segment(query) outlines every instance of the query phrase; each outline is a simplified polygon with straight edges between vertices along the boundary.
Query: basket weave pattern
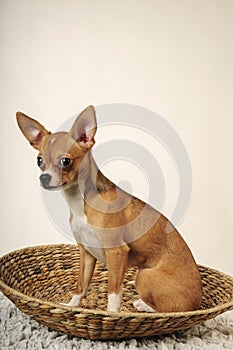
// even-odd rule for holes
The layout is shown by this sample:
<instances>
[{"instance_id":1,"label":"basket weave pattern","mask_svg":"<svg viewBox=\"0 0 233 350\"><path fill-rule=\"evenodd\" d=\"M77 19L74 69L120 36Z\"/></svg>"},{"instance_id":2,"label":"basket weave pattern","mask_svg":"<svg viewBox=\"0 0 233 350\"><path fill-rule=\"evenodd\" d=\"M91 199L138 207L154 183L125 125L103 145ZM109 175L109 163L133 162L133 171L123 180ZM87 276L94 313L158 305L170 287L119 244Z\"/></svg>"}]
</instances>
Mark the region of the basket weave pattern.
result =
<instances>
[{"instance_id":1,"label":"basket weave pattern","mask_svg":"<svg viewBox=\"0 0 233 350\"><path fill-rule=\"evenodd\" d=\"M0 259L0 268L1 272L0 289L11 300L25 313L29 315L42 324L57 330L80 337L92 339L117 339L148 336L170 333L179 330L187 329L201 322L214 317L228 310L233 310L233 278L218 271L203 266L199 266L204 290L201 308L197 311L178 313L137 313L132 306L134 300L138 299L135 287L127 282L134 280L135 269L127 269L123 290L123 299L120 313L110 313L106 311L107 305L107 270L101 263L97 263L95 271L87 297L82 302L82 308L64 306L58 303L67 302L72 297L78 277L79 265L79 251L76 245L67 245L61 244L48 246L30 247L7 254Z\"/></svg>"}]
</instances>

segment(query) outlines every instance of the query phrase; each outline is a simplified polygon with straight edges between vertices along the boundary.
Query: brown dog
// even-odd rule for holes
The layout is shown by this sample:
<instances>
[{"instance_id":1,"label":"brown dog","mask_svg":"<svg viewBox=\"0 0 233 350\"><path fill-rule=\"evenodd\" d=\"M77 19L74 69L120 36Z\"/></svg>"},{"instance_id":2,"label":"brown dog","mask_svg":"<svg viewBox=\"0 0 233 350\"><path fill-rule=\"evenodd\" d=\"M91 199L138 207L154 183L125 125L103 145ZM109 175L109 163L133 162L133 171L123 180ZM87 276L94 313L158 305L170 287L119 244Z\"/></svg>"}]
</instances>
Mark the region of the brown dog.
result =
<instances>
[{"instance_id":1,"label":"brown dog","mask_svg":"<svg viewBox=\"0 0 233 350\"><path fill-rule=\"evenodd\" d=\"M40 179L41 185L47 190L62 189L70 209L70 221L71 227L80 249L80 274L75 293L68 306L79 306L86 293L91 280L97 259L107 264L108 271L108 311L116 312L120 310L122 284L127 266L137 266L136 289L141 298L133 304L138 311L147 311L172 312L196 310L200 307L202 295L202 287L199 271L190 250L178 232L164 216L147 204L123 191L103 175L98 168L92 156L91 149L95 142L94 138L97 127L94 107L90 106L83 111L76 120L69 132L50 133L37 121L19 112L16 114L19 127L32 146L39 151L37 162L42 172Z\"/></svg>"}]
</instances>

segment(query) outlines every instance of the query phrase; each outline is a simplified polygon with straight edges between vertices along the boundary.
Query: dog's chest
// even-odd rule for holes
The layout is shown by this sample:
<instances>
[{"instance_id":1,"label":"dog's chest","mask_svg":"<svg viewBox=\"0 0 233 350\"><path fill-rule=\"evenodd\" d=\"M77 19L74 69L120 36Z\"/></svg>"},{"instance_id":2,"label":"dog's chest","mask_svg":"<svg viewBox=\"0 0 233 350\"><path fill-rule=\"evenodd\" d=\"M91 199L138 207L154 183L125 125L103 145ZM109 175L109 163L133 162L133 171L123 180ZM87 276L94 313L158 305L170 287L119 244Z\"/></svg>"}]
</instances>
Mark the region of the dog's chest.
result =
<instances>
[{"instance_id":1,"label":"dog's chest","mask_svg":"<svg viewBox=\"0 0 233 350\"><path fill-rule=\"evenodd\" d=\"M65 196L72 214L72 219L70 223L75 238L77 242L85 246L85 249L89 251L89 253L102 262L106 262L104 251L100 243L96 237L93 227L90 226L87 221L87 217L84 211L84 201L79 189L77 189L73 192L69 193L65 193Z\"/></svg>"}]
</instances>

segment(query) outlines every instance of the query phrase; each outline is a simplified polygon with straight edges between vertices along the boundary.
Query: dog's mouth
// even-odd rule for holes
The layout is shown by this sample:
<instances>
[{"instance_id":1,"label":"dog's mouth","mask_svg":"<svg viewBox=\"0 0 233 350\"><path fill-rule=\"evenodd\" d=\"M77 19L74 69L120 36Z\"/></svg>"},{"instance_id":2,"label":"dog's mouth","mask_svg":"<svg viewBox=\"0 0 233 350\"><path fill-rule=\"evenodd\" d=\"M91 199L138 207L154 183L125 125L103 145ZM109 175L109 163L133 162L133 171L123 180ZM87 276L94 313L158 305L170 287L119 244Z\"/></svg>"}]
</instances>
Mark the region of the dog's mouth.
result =
<instances>
[{"instance_id":1,"label":"dog's mouth","mask_svg":"<svg viewBox=\"0 0 233 350\"><path fill-rule=\"evenodd\" d=\"M68 182L65 182L60 185L55 186L47 185L41 183L41 185L44 189L49 190L59 190L63 188L67 183Z\"/></svg>"}]
</instances>

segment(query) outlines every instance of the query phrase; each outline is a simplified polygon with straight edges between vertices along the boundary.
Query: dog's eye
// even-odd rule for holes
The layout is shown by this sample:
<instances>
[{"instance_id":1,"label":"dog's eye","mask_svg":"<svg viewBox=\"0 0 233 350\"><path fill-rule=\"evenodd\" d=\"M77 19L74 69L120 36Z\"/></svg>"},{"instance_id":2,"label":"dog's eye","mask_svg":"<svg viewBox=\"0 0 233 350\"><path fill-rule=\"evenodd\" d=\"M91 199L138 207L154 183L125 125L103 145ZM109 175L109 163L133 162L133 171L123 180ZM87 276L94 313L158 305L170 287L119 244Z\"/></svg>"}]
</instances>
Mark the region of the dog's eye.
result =
<instances>
[{"instance_id":1,"label":"dog's eye","mask_svg":"<svg viewBox=\"0 0 233 350\"><path fill-rule=\"evenodd\" d=\"M61 167L65 167L69 166L71 162L70 158L66 157L64 157L60 159L59 162L59 166Z\"/></svg>"},{"instance_id":2,"label":"dog's eye","mask_svg":"<svg viewBox=\"0 0 233 350\"><path fill-rule=\"evenodd\" d=\"M40 168L42 166L43 162L43 161L42 157L38 156L40 157L37 157L37 164Z\"/></svg>"}]
</instances>

